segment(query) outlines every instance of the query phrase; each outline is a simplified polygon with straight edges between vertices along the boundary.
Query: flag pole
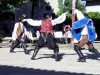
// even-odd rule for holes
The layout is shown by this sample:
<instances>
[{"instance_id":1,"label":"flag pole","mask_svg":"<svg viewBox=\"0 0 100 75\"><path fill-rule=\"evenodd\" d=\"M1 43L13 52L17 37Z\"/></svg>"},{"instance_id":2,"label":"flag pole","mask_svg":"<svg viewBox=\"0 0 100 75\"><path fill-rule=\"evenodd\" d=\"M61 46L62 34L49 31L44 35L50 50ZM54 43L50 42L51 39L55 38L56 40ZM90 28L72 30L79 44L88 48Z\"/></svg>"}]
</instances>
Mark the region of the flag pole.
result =
<instances>
[{"instance_id":1,"label":"flag pole","mask_svg":"<svg viewBox=\"0 0 100 75\"><path fill-rule=\"evenodd\" d=\"M74 11L76 7L76 4L77 0L72 0L72 26L75 21L75 16Z\"/></svg>"},{"instance_id":2,"label":"flag pole","mask_svg":"<svg viewBox=\"0 0 100 75\"><path fill-rule=\"evenodd\" d=\"M77 0L72 0L72 26L71 26L72 28L74 21L75 23L75 16L74 12L76 7L76 4ZM74 38L72 35L72 41L71 39L72 47L73 49L74 47L74 42L73 44Z\"/></svg>"}]
</instances>

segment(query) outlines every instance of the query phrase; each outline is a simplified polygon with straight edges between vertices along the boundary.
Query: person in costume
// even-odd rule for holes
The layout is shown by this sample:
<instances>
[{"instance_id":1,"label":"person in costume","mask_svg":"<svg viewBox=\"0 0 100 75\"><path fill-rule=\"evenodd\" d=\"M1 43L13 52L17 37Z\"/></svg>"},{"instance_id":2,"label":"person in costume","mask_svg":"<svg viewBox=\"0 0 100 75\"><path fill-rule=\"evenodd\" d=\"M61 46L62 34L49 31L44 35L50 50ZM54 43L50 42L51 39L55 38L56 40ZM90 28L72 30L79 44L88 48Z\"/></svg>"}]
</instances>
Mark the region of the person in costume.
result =
<instances>
[{"instance_id":1,"label":"person in costume","mask_svg":"<svg viewBox=\"0 0 100 75\"><path fill-rule=\"evenodd\" d=\"M25 34L27 31L24 25L23 26L23 22L22 19L23 21L22 17L18 19L20 20L16 23L15 23L13 32L12 33L12 44L10 48L10 53L13 53L15 48L21 43L22 43L22 46L24 50L25 54L29 54L29 53L26 48L26 44L25 39L26 35Z\"/></svg>"},{"instance_id":2,"label":"person in costume","mask_svg":"<svg viewBox=\"0 0 100 75\"><path fill-rule=\"evenodd\" d=\"M81 62L86 62L86 60L81 50L81 46L82 48L86 43L88 45L89 51L94 53L99 56L100 56L100 54L97 50L97 49L94 48L93 44L94 42L97 37L96 31L94 25L93 26L93 21L89 18L84 15L83 15L81 11L77 9L75 9L74 14L76 15L77 19L78 20L74 22L72 28L71 32L72 30L72 35L74 39L73 41L74 43L74 49L78 55L79 56L78 61Z\"/></svg>"},{"instance_id":3,"label":"person in costume","mask_svg":"<svg viewBox=\"0 0 100 75\"><path fill-rule=\"evenodd\" d=\"M24 21L26 21L32 26L40 26L40 31L39 29L40 34L37 44L36 44L34 52L31 59L34 60L40 48L41 48L46 44L48 48L54 50L53 53L54 51L55 60L58 61L59 48L58 45L57 46L53 33L54 35L53 31L54 33L53 27L54 25L59 24L65 21L66 17L66 14L70 13L69 12L69 11L65 13L64 13L60 16L57 18L53 20L52 21L52 16L49 14L46 15L44 20L38 20L28 19L24 19Z\"/></svg>"},{"instance_id":4,"label":"person in costume","mask_svg":"<svg viewBox=\"0 0 100 75\"><path fill-rule=\"evenodd\" d=\"M65 27L64 25L64 37L67 44L70 44L71 42L72 36L71 29L70 25L66 25Z\"/></svg>"}]
</instances>

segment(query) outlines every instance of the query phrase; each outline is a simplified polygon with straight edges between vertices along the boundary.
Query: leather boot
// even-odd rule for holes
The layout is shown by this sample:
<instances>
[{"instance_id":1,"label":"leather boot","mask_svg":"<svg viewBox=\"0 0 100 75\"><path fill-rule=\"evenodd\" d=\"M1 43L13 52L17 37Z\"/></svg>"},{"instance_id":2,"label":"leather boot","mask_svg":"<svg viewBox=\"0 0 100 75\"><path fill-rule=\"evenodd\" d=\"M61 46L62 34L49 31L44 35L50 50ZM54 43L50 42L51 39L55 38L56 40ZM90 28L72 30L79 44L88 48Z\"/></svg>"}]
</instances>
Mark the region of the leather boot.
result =
<instances>
[{"instance_id":1,"label":"leather boot","mask_svg":"<svg viewBox=\"0 0 100 75\"><path fill-rule=\"evenodd\" d=\"M54 51L54 53L55 61L59 61L58 57L59 51L59 49L57 47Z\"/></svg>"},{"instance_id":2,"label":"leather boot","mask_svg":"<svg viewBox=\"0 0 100 75\"><path fill-rule=\"evenodd\" d=\"M94 53L98 56L100 57L100 54L98 50L93 47L93 48L90 49L89 47L89 51L93 53Z\"/></svg>"},{"instance_id":3,"label":"leather boot","mask_svg":"<svg viewBox=\"0 0 100 75\"><path fill-rule=\"evenodd\" d=\"M78 55L79 56L78 61L79 62L86 62L86 61L82 52L81 51L81 47L80 47L76 45L74 45L74 49Z\"/></svg>"},{"instance_id":4,"label":"leather boot","mask_svg":"<svg viewBox=\"0 0 100 75\"><path fill-rule=\"evenodd\" d=\"M15 42L16 41L13 41L11 46L10 49L10 53L14 53L14 50L17 45Z\"/></svg>"},{"instance_id":5,"label":"leather boot","mask_svg":"<svg viewBox=\"0 0 100 75\"><path fill-rule=\"evenodd\" d=\"M34 52L31 58L33 60L35 60L35 58L39 50L39 48L35 48Z\"/></svg>"},{"instance_id":6,"label":"leather boot","mask_svg":"<svg viewBox=\"0 0 100 75\"><path fill-rule=\"evenodd\" d=\"M12 47L10 50L10 53L14 53L14 49Z\"/></svg>"},{"instance_id":7,"label":"leather boot","mask_svg":"<svg viewBox=\"0 0 100 75\"><path fill-rule=\"evenodd\" d=\"M24 48L24 52L25 54L29 54L29 51L27 51L26 46L23 42L22 44L23 48Z\"/></svg>"}]
</instances>

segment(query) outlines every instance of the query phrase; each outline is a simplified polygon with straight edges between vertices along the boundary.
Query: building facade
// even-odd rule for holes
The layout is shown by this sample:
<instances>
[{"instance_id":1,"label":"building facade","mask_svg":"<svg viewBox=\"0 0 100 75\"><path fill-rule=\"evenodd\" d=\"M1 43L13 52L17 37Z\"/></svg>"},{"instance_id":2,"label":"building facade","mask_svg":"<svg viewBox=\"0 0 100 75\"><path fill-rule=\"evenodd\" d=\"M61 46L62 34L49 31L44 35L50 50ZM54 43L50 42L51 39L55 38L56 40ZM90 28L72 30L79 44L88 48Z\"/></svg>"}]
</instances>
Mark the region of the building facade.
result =
<instances>
[{"instance_id":1,"label":"building facade","mask_svg":"<svg viewBox=\"0 0 100 75\"><path fill-rule=\"evenodd\" d=\"M85 7L86 12L100 12L100 0L81 0L83 4Z\"/></svg>"},{"instance_id":2,"label":"building facade","mask_svg":"<svg viewBox=\"0 0 100 75\"><path fill-rule=\"evenodd\" d=\"M1 18L0 16L0 35L3 30L3 33L1 34L6 34L11 36L12 30L13 32L14 24L15 22L19 20L17 19L22 16L24 13L26 16L26 18L31 18L39 20L39 19L43 19L44 16L48 13L52 13L52 14L56 13L58 9L57 4L58 3L57 0L48 0L42 1L43 0L38 0L35 2L36 1L33 2L29 1L26 5L18 10L15 11L7 10L2 11L0 14Z\"/></svg>"}]
</instances>

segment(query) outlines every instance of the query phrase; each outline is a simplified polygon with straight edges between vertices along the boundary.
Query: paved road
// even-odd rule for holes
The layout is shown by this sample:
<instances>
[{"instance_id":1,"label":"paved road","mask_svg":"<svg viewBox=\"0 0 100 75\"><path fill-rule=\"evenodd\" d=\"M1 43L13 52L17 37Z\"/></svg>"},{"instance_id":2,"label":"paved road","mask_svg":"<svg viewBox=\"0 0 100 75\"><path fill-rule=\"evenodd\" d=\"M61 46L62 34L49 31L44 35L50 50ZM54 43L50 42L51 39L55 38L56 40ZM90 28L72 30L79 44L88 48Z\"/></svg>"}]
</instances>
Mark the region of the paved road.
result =
<instances>
[{"instance_id":1,"label":"paved road","mask_svg":"<svg viewBox=\"0 0 100 75\"><path fill-rule=\"evenodd\" d=\"M64 48L60 48L60 53L59 57L61 59L57 62L55 61L53 57L53 53L52 50L48 50L47 48L43 48L41 49L36 57L36 60L32 60L30 59L33 53L33 52L32 48L28 48L29 51L30 49L30 53L29 55L25 55L22 48L16 48L15 51L17 53L9 53L9 48L0 48L0 75L100 75L100 62L99 57L96 57L96 55L92 53L91 53L87 50L82 50L82 51L86 57L87 62L83 63L81 62L77 62L78 55L74 52L75 51L70 49L68 50L63 49L65 50L62 49Z\"/></svg>"}]
</instances>

